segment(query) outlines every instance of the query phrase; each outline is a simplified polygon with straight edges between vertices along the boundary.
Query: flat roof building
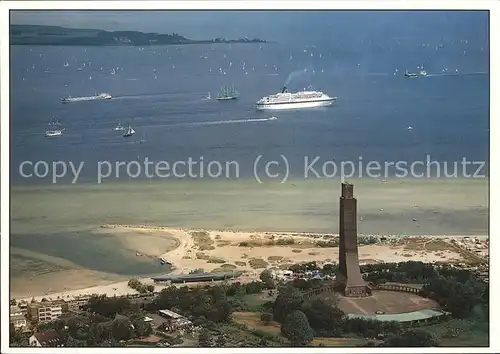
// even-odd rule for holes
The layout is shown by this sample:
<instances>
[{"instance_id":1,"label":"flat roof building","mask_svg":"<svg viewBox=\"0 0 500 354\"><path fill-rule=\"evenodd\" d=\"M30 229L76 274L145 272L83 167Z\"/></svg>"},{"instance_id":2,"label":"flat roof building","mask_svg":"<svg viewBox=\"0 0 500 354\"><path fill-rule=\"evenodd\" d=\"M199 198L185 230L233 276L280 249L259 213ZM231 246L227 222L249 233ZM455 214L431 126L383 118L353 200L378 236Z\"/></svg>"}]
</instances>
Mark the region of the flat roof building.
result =
<instances>
[{"instance_id":1,"label":"flat roof building","mask_svg":"<svg viewBox=\"0 0 500 354\"><path fill-rule=\"evenodd\" d=\"M62 300L57 301L46 301L30 303L28 304L27 311L28 318L34 322L48 322L53 321L58 318L62 316L63 312L63 306L66 303Z\"/></svg>"},{"instance_id":2,"label":"flat roof building","mask_svg":"<svg viewBox=\"0 0 500 354\"><path fill-rule=\"evenodd\" d=\"M424 309L422 310L404 313L390 314L377 314L371 315L359 314L355 314L351 313L347 314L347 318L353 319L354 318L363 318L361 319L384 321L384 322L393 321L403 324L417 325L441 318L443 316L448 316L450 313L437 309Z\"/></svg>"}]
</instances>

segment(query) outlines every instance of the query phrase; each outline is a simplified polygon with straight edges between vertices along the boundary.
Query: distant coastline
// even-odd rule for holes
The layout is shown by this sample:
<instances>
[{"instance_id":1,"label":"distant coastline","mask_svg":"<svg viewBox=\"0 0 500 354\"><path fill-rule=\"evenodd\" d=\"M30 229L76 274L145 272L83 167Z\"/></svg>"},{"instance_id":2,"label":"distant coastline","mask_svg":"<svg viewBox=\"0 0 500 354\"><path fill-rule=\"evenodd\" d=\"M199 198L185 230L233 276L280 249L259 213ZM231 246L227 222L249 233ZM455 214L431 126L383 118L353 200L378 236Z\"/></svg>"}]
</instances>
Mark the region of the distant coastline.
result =
<instances>
[{"instance_id":1,"label":"distant coastline","mask_svg":"<svg viewBox=\"0 0 500 354\"><path fill-rule=\"evenodd\" d=\"M165 45L209 44L251 43L270 43L264 40L256 38L252 39L246 38L231 39L223 38L219 38L204 40L195 40L186 38L176 33L169 34L151 33L145 33L137 31L109 31L94 29L78 29L55 26L35 25L10 25L10 45L17 45L85 46L142 46Z\"/></svg>"}]
</instances>

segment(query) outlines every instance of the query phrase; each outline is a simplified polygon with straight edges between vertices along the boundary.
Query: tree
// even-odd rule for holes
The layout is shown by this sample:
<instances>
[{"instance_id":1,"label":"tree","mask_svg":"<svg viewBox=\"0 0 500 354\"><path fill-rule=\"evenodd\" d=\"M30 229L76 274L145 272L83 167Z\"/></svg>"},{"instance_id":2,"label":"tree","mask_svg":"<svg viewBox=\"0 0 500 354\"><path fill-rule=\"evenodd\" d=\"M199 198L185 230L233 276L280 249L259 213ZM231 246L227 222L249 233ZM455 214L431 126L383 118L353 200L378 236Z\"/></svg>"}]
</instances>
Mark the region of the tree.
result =
<instances>
[{"instance_id":1,"label":"tree","mask_svg":"<svg viewBox=\"0 0 500 354\"><path fill-rule=\"evenodd\" d=\"M112 332L113 338L117 340L117 341L132 339L133 333L132 325L129 319L122 318L118 318L112 321Z\"/></svg>"},{"instance_id":2,"label":"tree","mask_svg":"<svg viewBox=\"0 0 500 354\"><path fill-rule=\"evenodd\" d=\"M154 292L155 288L156 287L152 284L148 284L150 285L147 285L147 288L148 292Z\"/></svg>"},{"instance_id":3,"label":"tree","mask_svg":"<svg viewBox=\"0 0 500 354\"><path fill-rule=\"evenodd\" d=\"M23 336L21 331L16 329L15 328L13 323L10 323L10 336L9 341L12 346L21 346L21 344L23 340Z\"/></svg>"},{"instance_id":4,"label":"tree","mask_svg":"<svg viewBox=\"0 0 500 354\"><path fill-rule=\"evenodd\" d=\"M267 326L272 321L273 317L271 313L269 313L265 312L261 314L261 320L263 324Z\"/></svg>"},{"instance_id":5,"label":"tree","mask_svg":"<svg viewBox=\"0 0 500 354\"><path fill-rule=\"evenodd\" d=\"M316 332L320 332L324 335L329 335L338 336L342 335L343 329L343 319L344 313L336 305L327 303L322 299L317 297L313 297L304 302L302 309L306 316L311 326Z\"/></svg>"},{"instance_id":6,"label":"tree","mask_svg":"<svg viewBox=\"0 0 500 354\"><path fill-rule=\"evenodd\" d=\"M236 289L235 294L234 296L238 299L241 300L247 295L246 288L242 286L241 286Z\"/></svg>"},{"instance_id":7,"label":"tree","mask_svg":"<svg viewBox=\"0 0 500 354\"><path fill-rule=\"evenodd\" d=\"M338 267L337 265L329 263L328 263L324 265L322 271L324 275L335 275L337 271Z\"/></svg>"},{"instance_id":8,"label":"tree","mask_svg":"<svg viewBox=\"0 0 500 354\"><path fill-rule=\"evenodd\" d=\"M485 286L485 288L482 294L482 301L487 305L489 305L489 283L486 283Z\"/></svg>"},{"instance_id":9,"label":"tree","mask_svg":"<svg viewBox=\"0 0 500 354\"><path fill-rule=\"evenodd\" d=\"M303 302L303 294L299 290L295 288L290 286L286 286L281 288L273 306L273 316L276 321L280 322L284 321L287 315L300 308Z\"/></svg>"},{"instance_id":10,"label":"tree","mask_svg":"<svg viewBox=\"0 0 500 354\"><path fill-rule=\"evenodd\" d=\"M261 293L264 287L264 285L262 282L258 281L253 281L244 285L245 286L247 294L252 294Z\"/></svg>"},{"instance_id":11,"label":"tree","mask_svg":"<svg viewBox=\"0 0 500 354\"><path fill-rule=\"evenodd\" d=\"M409 330L398 336L392 336L388 338L384 341L383 346L388 347L435 347L439 345L437 338L431 333L427 331L420 329L416 329L412 330Z\"/></svg>"},{"instance_id":12,"label":"tree","mask_svg":"<svg viewBox=\"0 0 500 354\"><path fill-rule=\"evenodd\" d=\"M215 341L216 347L222 348L225 347L226 343L226 338L225 340L224 334L220 334L222 335L217 336Z\"/></svg>"},{"instance_id":13,"label":"tree","mask_svg":"<svg viewBox=\"0 0 500 354\"><path fill-rule=\"evenodd\" d=\"M141 283L138 279L134 278L133 278L129 280L128 285L131 288L139 292L140 293L144 293L148 292L148 288L145 284ZM153 287L154 289L154 286Z\"/></svg>"},{"instance_id":14,"label":"tree","mask_svg":"<svg viewBox=\"0 0 500 354\"><path fill-rule=\"evenodd\" d=\"M231 320L232 310L233 312L232 306L227 300L223 300L216 303L212 309L207 313L207 318L212 321L217 323L220 322L227 322Z\"/></svg>"},{"instance_id":15,"label":"tree","mask_svg":"<svg viewBox=\"0 0 500 354\"><path fill-rule=\"evenodd\" d=\"M113 338L112 331L112 321L104 323L94 323L90 326L89 333L88 342L92 345L98 346L105 342L110 340Z\"/></svg>"},{"instance_id":16,"label":"tree","mask_svg":"<svg viewBox=\"0 0 500 354\"><path fill-rule=\"evenodd\" d=\"M145 337L151 334L152 332L152 328L150 324L145 322L144 320L144 316L140 316L133 320L132 323L134 327L135 334L140 337Z\"/></svg>"},{"instance_id":17,"label":"tree","mask_svg":"<svg viewBox=\"0 0 500 354\"><path fill-rule=\"evenodd\" d=\"M105 295L97 295L90 298L88 302L87 307L90 311L101 315L107 317L112 318L118 313L123 313L131 308L131 303L127 298L123 297L109 297L109 298Z\"/></svg>"},{"instance_id":18,"label":"tree","mask_svg":"<svg viewBox=\"0 0 500 354\"><path fill-rule=\"evenodd\" d=\"M87 347L87 345L86 341L77 339L70 336L69 336L66 342L65 346L68 347Z\"/></svg>"},{"instance_id":19,"label":"tree","mask_svg":"<svg viewBox=\"0 0 500 354\"><path fill-rule=\"evenodd\" d=\"M450 278L442 276L438 276L428 280L422 289L423 294L435 300L449 311L456 317L465 317L469 315L474 306L482 302L485 284L469 277L467 280L454 278Z\"/></svg>"},{"instance_id":20,"label":"tree","mask_svg":"<svg viewBox=\"0 0 500 354\"><path fill-rule=\"evenodd\" d=\"M266 288L270 289L274 289L276 286L275 282L270 271L266 269L267 270L262 271L259 277L260 279L263 283Z\"/></svg>"},{"instance_id":21,"label":"tree","mask_svg":"<svg viewBox=\"0 0 500 354\"><path fill-rule=\"evenodd\" d=\"M211 347L211 337L209 331L206 329L202 329L199 335L198 342L199 340L199 346L202 347Z\"/></svg>"},{"instance_id":22,"label":"tree","mask_svg":"<svg viewBox=\"0 0 500 354\"><path fill-rule=\"evenodd\" d=\"M258 347L267 347L268 345L268 341L263 337L262 337L258 344Z\"/></svg>"},{"instance_id":23,"label":"tree","mask_svg":"<svg viewBox=\"0 0 500 354\"><path fill-rule=\"evenodd\" d=\"M314 333L308 322L306 315L302 311L296 310L287 316L284 322L281 327L281 332L284 337L288 339L292 346L296 347L300 346L304 346L308 344L312 341Z\"/></svg>"},{"instance_id":24,"label":"tree","mask_svg":"<svg viewBox=\"0 0 500 354\"><path fill-rule=\"evenodd\" d=\"M84 330L88 324L88 318L84 318L83 316L74 316L69 318L66 322L65 326L67 326L67 333L69 337L73 337L73 339L82 339L78 336L82 334L82 330Z\"/></svg>"}]
</instances>

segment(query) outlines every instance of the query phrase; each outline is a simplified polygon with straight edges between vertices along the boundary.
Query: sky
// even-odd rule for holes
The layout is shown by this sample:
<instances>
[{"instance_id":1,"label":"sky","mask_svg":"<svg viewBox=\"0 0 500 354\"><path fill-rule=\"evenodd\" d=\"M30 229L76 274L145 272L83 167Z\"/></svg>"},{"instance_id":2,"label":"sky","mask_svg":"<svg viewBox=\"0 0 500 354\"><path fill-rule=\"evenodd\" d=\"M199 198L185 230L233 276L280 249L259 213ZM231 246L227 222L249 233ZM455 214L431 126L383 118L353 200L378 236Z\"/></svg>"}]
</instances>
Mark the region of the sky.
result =
<instances>
[{"instance_id":1,"label":"sky","mask_svg":"<svg viewBox=\"0 0 500 354\"><path fill-rule=\"evenodd\" d=\"M278 41L298 40L319 37L365 37L369 36L400 37L427 37L432 36L472 38L486 35L488 20L488 12L416 11L245 11L11 11L11 24L29 24L52 25L77 28L86 28L110 30L136 30L146 32L170 33L175 32L192 39L204 39L218 37L247 37Z\"/></svg>"}]
</instances>

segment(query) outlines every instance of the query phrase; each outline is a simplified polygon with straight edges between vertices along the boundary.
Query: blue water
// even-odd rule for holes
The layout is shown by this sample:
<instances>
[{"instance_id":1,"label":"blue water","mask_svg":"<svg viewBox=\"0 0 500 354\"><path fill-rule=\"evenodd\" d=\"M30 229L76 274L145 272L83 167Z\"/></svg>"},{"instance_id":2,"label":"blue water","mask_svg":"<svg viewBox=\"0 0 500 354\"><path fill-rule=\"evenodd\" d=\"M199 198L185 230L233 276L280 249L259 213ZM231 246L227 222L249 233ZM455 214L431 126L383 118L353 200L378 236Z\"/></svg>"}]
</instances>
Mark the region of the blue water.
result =
<instances>
[{"instance_id":1,"label":"blue water","mask_svg":"<svg viewBox=\"0 0 500 354\"><path fill-rule=\"evenodd\" d=\"M18 166L23 161L71 161L75 164L85 162L79 182L96 180L97 161L164 160L171 163L177 160L197 159L239 162L240 177L250 177L255 157L262 154L265 161L286 155L293 176L302 177L304 156L320 156L320 160L348 160L407 161L424 160L427 153L438 161L488 160L489 138L489 78L488 47L484 42L456 38L445 41L431 38L427 41L389 38L382 40L347 42L340 40L326 44L303 46L276 43L264 44L202 45L159 47L42 47L11 46L11 154L13 183L50 181L20 177ZM311 86L339 99L333 107L292 111L258 112L253 104L262 97L279 91L293 71L303 71L288 84L289 90L299 90ZM241 95L237 101L225 102L205 99L209 91L214 98L220 86L234 83ZM61 104L60 98L68 95L87 96L97 92L111 92L113 100ZM44 133L52 117L58 119L66 129L62 138L45 138ZM131 124L138 133L127 139L112 130L118 121L123 125ZM406 79L402 76L406 69L417 72L422 64L429 74L426 78ZM119 67L114 76L110 74L111 69ZM265 120L274 114L278 120ZM63 68L64 60L71 65ZM412 125L413 131L405 130Z\"/></svg>"}]
</instances>

